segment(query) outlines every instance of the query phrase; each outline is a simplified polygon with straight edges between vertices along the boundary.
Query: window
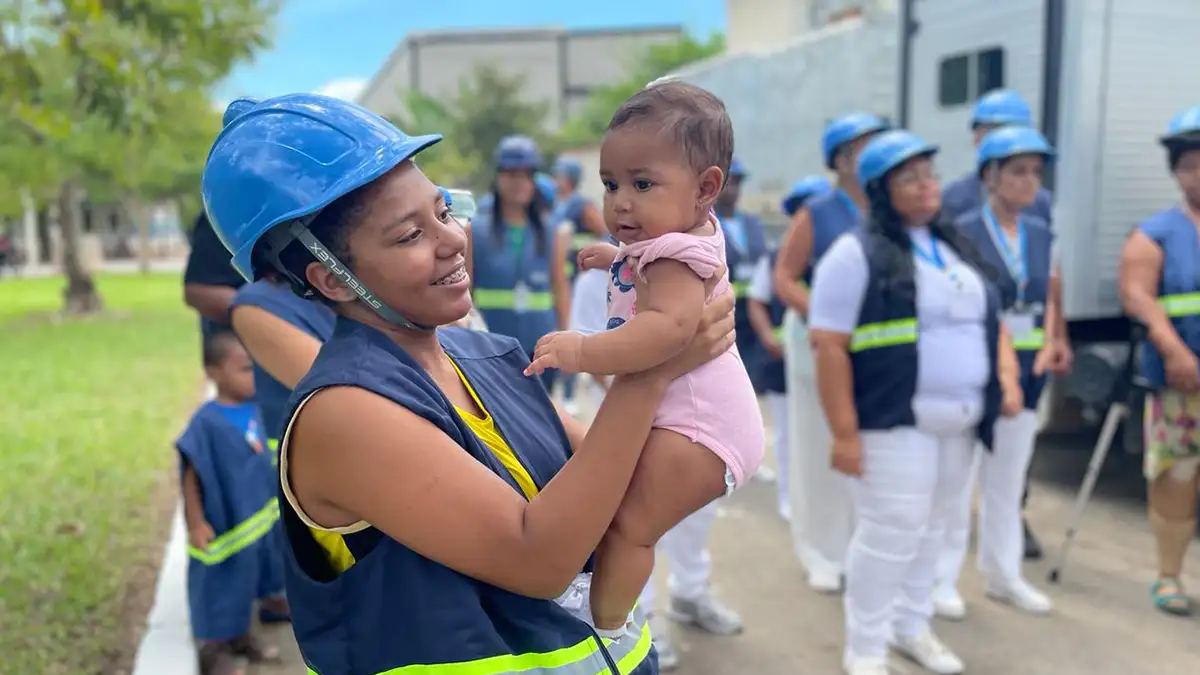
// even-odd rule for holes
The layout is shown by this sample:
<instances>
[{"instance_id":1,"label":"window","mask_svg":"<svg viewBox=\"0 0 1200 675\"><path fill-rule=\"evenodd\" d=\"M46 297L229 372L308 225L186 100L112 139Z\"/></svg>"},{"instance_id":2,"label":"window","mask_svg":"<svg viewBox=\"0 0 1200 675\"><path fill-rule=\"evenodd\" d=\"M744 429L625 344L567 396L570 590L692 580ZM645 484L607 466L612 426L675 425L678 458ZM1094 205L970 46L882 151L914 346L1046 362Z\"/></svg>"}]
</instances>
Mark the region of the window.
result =
<instances>
[{"instance_id":1,"label":"window","mask_svg":"<svg viewBox=\"0 0 1200 675\"><path fill-rule=\"evenodd\" d=\"M964 104L971 98L970 91L970 55L962 55L944 59L940 64L939 87L939 102L944 108Z\"/></svg>"},{"instance_id":2,"label":"window","mask_svg":"<svg viewBox=\"0 0 1200 675\"><path fill-rule=\"evenodd\" d=\"M992 47L980 51L951 55L941 61L939 66L938 101L942 107L954 107L970 103L986 92L1005 86L1005 53L1002 47Z\"/></svg>"}]
</instances>

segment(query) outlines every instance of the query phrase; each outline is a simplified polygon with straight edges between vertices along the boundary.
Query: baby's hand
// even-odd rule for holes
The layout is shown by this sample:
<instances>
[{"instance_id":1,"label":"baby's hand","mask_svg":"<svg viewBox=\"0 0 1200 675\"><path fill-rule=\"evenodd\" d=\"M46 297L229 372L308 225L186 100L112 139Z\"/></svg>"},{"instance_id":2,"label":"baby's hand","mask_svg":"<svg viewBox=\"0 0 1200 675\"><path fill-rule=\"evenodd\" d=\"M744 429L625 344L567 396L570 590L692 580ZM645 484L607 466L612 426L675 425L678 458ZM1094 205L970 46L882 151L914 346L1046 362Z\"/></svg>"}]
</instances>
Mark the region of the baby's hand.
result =
<instances>
[{"instance_id":1,"label":"baby's hand","mask_svg":"<svg viewBox=\"0 0 1200 675\"><path fill-rule=\"evenodd\" d=\"M536 344L532 361L524 372L526 376L539 374L549 369L558 369L566 373L577 373L582 372L582 354L584 334L573 331L560 331L545 335Z\"/></svg>"},{"instance_id":2,"label":"baby's hand","mask_svg":"<svg viewBox=\"0 0 1200 675\"><path fill-rule=\"evenodd\" d=\"M608 270L614 262L618 252L618 248L611 244L603 242L596 242L588 245L581 249L577 257L577 267L583 270L596 269Z\"/></svg>"}]
</instances>

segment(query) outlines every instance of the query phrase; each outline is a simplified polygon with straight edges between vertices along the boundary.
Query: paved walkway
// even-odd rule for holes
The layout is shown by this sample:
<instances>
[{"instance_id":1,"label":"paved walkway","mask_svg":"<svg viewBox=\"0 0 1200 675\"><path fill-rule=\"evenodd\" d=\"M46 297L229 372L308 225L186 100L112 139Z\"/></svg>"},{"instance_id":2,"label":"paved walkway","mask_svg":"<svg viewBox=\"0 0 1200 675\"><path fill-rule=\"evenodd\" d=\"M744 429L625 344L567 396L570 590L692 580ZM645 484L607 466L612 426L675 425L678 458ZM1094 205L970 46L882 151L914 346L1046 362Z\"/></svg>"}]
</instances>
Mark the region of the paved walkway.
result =
<instances>
[{"instance_id":1,"label":"paved walkway","mask_svg":"<svg viewBox=\"0 0 1200 675\"><path fill-rule=\"evenodd\" d=\"M1168 618L1152 610L1146 593L1153 571L1153 544L1146 527L1138 492L1138 466L1118 467L1119 480L1106 479L1085 518L1061 585L1049 589L1057 607L1053 616L1029 618L985 599L979 577L972 569L964 573L963 590L971 615L962 623L939 622L935 629L967 662L970 675L1195 675L1200 672L1200 620ZM745 615L746 633L735 638L718 638L679 628L675 634L683 655L679 673L695 675L839 674L842 627L840 601L808 590L793 552L788 528L772 511L772 485L753 484L731 497L723 507L711 540L716 569L715 582L722 597ZM1060 542L1075 488L1084 469L1086 450L1048 443L1038 456L1040 478L1031 499L1030 519L1048 545ZM305 669L287 630L274 633L286 646L285 664L253 670L253 675L301 675ZM1030 567L1030 579L1043 584L1048 563ZM1200 546L1194 548L1189 562L1193 572L1200 572ZM919 673L917 666L897 661L897 673ZM1191 588L1200 590L1200 578L1192 577Z\"/></svg>"}]
</instances>

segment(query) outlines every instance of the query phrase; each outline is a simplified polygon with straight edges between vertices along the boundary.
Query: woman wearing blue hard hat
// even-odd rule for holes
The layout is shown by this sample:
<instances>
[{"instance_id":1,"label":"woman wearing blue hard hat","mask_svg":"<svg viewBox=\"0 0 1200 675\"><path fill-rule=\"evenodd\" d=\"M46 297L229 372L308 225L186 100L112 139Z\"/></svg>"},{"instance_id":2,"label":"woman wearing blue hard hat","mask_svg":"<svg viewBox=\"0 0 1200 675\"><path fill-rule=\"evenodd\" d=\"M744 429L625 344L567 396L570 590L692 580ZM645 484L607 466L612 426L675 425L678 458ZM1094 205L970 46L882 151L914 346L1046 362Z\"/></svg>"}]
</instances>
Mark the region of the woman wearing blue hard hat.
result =
<instances>
[{"instance_id":1,"label":"woman wearing blue hard hat","mask_svg":"<svg viewBox=\"0 0 1200 675\"><path fill-rule=\"evenodd\" d=\"M567 327L570 298L564 267L569 238L560 238L549 221L553 202L553 184L547 175L539 182L535 176L543 160L535 141L525 136L510 136L501 140L494 152L495 177L492 193L471 222L468 261L475 304L491 332L516 338L529 355L542 335ZM552 386L557 371L547 371L542 378L548 388Z\"/></svg>"},{"instance_id":2,"label":"woman wearing blue hard hat","mask_svg":"<svg viewBox=\"0 0 1200 675\"><path fill-rule=\"evenodd\" d=\"M1024 410L1013 416L996 421L993 453L978 453L981 500L977 540L978 564L986 579L988 595L1029 613L1045 614L1053 607L1050 599L1027 582L1020 568L1024 554L1021 515L1021 501L1038 430L1037 407L1048 372L1066 373L1070 363L1070 347L1056 333L1060 310L1050 292L1051 282L1059 273L1052 259L1053 237L1047 221L1022 213L1036 198L1045 166L1054 158L1054 151L1040 132L1028 127L1007 126L988 133L978 147L976 169L990 195L983 208L960 217L955 223L994 269L1006 271L1002 278L1006 309L1002 317L1020 360ZM938 615L956 620L965 617L966 607L956 587L968 546L973 480L963 489L957 511L946 530L946 547L941 556L934 606Z\"/></svg>"},{"instance_id":3,"label":"woman wearing blue hard hat","mask_svg":"<svg viewBox=\"0 0 1200 675\"><path fill-rule=\"evenodd\" d=\"M793 516L791 528L797 551L806 570L809 585L820 592L837 592L841 587L845 554L853 526L852 504L843 478L831 468L823 452L812 452L813 447L824 447L831 436L820 408L811 349L805 324L813 267L840 235L858 227L868 202L856 176L856 158L869 140L889 127L883 119L867 113L851 113L835 119L825 129L822 138L822 160L837 176L836 189L816 196L793 215L775 264L774 279L777 291L789 308L786 331L791 349L787 352L792 417L798 424L791 449L796 473L795 489L791 492Z\"/></svg>"},{"instance_id":4,"label":"woman wearing blue hard hat","mask_svg":"<svg viewBox=\"0 0 1200 675\"><path fill-rule=\"evenodd\" d=\"M253 279L272 269L304 294L330 304L338 315L334 333L293 391L279 453L286 584L295 634L310 673L321 675L377 675L412 667L493 675L504 673L655 673L649 633L638 616L629 638L606 644L552 600L573 583L607 528L626 490L658 403L670 380L725 350L732 341L731 297L717 302L684 356L660 370L617 379L591 430L555 410L541 385L522 374L529 361L512 338L458 329L434 329L462 318L472 304L465 264L466 236L446 206L445 193L431 184L411 160L440 136L409 137L373 113L348 102L317 95L289 95L258 103L229 122L213 144L201 183L205 207L240 272Z\"/></svg>"},{"instance_id":5,"label":"woman wearing blue hard hat","mask_svg":"<svg viewBox=\"0 0 1200 675\"><path fill-rule=\"evenodd\" d=\"M1182 201L1146 219L1131 233L1123 249L1119 279L1120 294L1127 313L1148 327L1148 340L1140 352L1140 373L1154 389L1146 399L1144 465L1149 495L1149 518L1157 543L1158 575L1150 591L1156 608L1174 615L1189 615L1194 607L1181 582L1186 552L1196 532L1197 492L1200 482L1200 371L1200 235L1200 106L1180 112L1170 123L1166 134L1159 140L1166 150L1168 166L1182 194Z\"/></svg>"},{"instance_id":6,"label":"woman wearing blue hard hat","mask_svg":"<svg viewBox=\"0 0 1200 675\"><path fill-rule=\"evenodd\" d=\"M791 415L788 405L787 375L784 358L786 338L783 325L786 307L773 285L772 274L778 251L773 251L759 262L747 292L747 308L749 320L765 353L762 371L762 384L773 432L773 442L779 475L777 486L777 508L782 518L791 521L791 508L789 493L791 465L789 456L790 448L789 419ZM830 182L823 177L811 176L797 180L781 203L781 211L790 218L809 200L832 189Z\"/></svg>"},{"instance_id":7,"label":"woman wearing blue hard hat","mask_svg":"<svg viewBox=\"0 0 1200 675\"><path fill-rule=\"evenodd\" d=\"M962 673L963 662L931 632L932 594L946 522L969 475L976 439L991 447L993 425L1002 408L1010 415L1022 408L1017 359L999 319L1000 295L988 276L995 273L958 229L939 221L942 191L931 160L938 150L908 131L887 131L873 138L858 157L858 177L870 204L864 227L838 239L820 260L814 273L808 316L821 402L833 435L832 464L849 479L857 520L846 563L846 624L845 671L851 675L885 675L888 644L934 673Z\"/></svg>"}]
</instances>

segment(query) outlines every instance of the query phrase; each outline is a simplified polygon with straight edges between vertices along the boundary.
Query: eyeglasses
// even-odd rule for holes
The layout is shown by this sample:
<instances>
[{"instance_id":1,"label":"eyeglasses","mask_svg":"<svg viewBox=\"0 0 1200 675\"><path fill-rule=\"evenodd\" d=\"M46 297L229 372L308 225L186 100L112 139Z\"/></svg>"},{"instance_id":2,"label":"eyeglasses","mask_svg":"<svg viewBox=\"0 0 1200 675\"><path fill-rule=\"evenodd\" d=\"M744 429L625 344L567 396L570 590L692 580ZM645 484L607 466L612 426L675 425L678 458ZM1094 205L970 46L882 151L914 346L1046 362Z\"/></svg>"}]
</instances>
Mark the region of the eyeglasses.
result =
<instances>
[{"instance_id":1,"label":"eyeglasses","mask_svg":"<svg viewBox=\"0 0 1200 675\"><path fill-rule=\"evenodd\" d=\"M941 178L937 172L929 170L918 170L908 169L896 173L892 180L894 185L901 187L908 187L927 182L936 182Z\"/></svg>"}]
</instances>

